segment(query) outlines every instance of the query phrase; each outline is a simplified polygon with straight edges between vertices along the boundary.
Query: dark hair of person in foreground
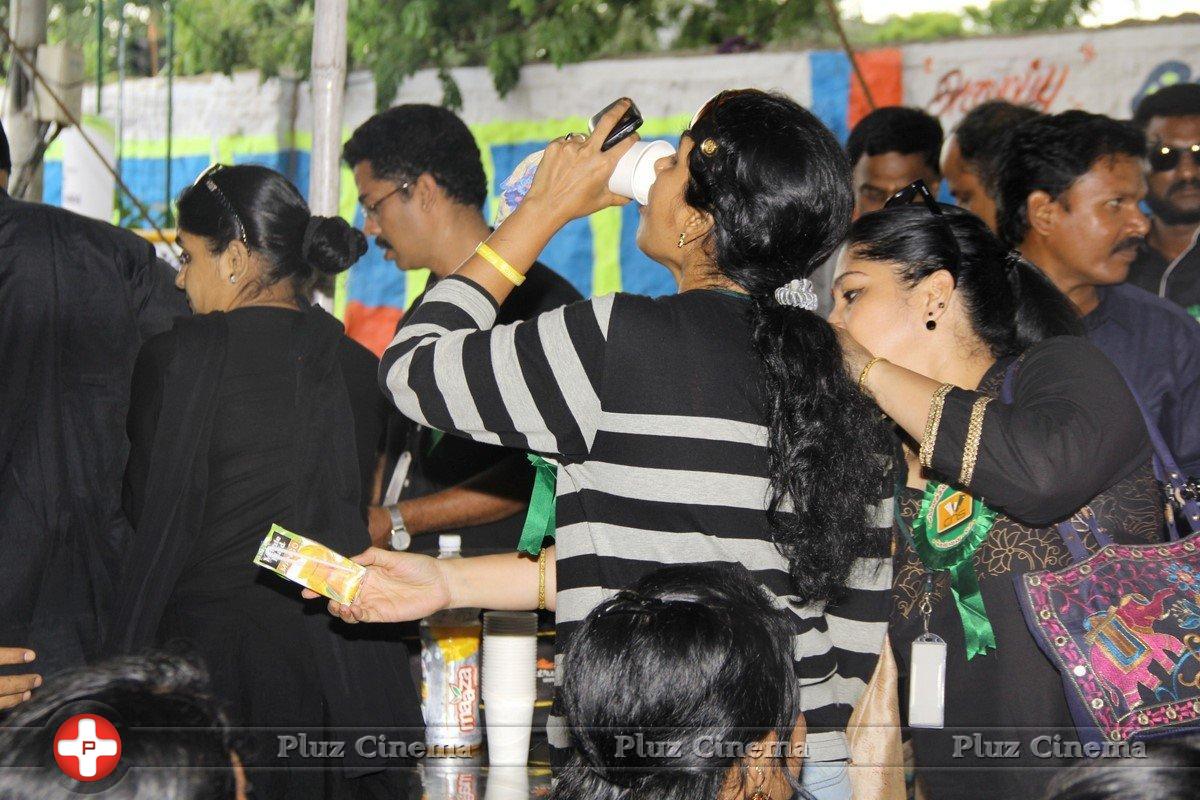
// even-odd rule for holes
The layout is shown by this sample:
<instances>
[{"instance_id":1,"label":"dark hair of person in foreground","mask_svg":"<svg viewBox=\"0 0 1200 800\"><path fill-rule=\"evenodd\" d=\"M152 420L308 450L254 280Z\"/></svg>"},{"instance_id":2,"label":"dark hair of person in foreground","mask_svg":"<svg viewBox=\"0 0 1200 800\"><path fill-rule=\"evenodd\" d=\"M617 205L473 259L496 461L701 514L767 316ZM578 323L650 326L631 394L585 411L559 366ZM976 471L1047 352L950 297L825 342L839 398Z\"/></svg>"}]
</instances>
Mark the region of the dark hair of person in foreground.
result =
<instances>
[{"instance_id":1,"label":"dark hair of person in foreground","mask_svg":"<svg viewBox=\"0 0 1200 800\"><path fill-rule=\"evenodd\" d=\"M776 759L769 768L751 768L735 754L711 753L711 743L753 743L770 736L780 743L792 743L800 708L791 650L791 627L781 611L775 609L744 567L729 565L664 567L593 609L576 633L564 662L563 701L575 751L551 795L556 800L715 800L736 795L740 787L748 798L755 790L785 792L789 798L798 787L794 772L799 762ZM776 785L755 784L768 771Z\"/></svg>"},{"instance_id":2,"label":"dark hair of person in foreground","mask_svg":"<svg viewBox=\"0 0 1200 800\"><path fill-rule=\"evenodd\" d=\"M858 258L901 265L900 280L910 288L938 270L946 270L954 277L956 287L962 294L972 327L996 358L1022 353L1033 344L1057 335L1082 335L1082 326L1072 304L1037 268L1001 243L980 218L955 206L941 205L942 215L936 216L924 204L913 204L867 215L853 223L846 243Z\"/></svg>"},{"instance_id":3,"label":"dark hair of person in foreground","mask_svg":"<svg viewBox=\"0 0 1200 800\"><path fill-rule=\"evenodd\" d=\"M1116 759L1102 759L1084 762L1057 775L1048 788L1046 800L1193 800L1200 795L1200 737L1160 740L1147 743L1144 757Z\"/></svg>"},{"instance_id":4,"label":"dark hair of person in foreground","mask_svg":"<svg viewBox=\"0 0 1200 800\"><path fill-rule=\"evenodd\" d=\"M697 143L711 140L718 146L711 157L695 146L688 155L689 181L683 197L689 206L713 215L709 246L716 270L748 292L752 299L753 347L763 365L769 434L771 497L769 510L781 551L788 557L796 594L806 601L835 598L844 585L854 558L878 551L863 499L878 497L881 471L870 467L891 450L873 404L861 393L843 366L840 347L833 328L813 311L778 303L774 291L798 276L808 276L829 257L844 236L853 205L848 162L831 133L815 116L784 96L743 89L719 94L700 112L688 134Z\"/></svg>"},{"instance_id":5,"label":"dark hair of person in foreground","mask_svg":"<svg viewBox=\"0 0 1200 800\"><path fill-rule=\"evenodd\" d=\"M121 758L112 786L103 791L104 800L228 800L245 797L236 756L237 744L228 720L209 694L204 669L180 657L157 654L115 659L96 666L60 674L31 700L4 717L0 729L0 798L7 800L58 800L74 796L75 783L62 773L54 760L54 737L60 724L77 713L94 713L115 724L121 737Z\"/></svg>"}]
</instances>

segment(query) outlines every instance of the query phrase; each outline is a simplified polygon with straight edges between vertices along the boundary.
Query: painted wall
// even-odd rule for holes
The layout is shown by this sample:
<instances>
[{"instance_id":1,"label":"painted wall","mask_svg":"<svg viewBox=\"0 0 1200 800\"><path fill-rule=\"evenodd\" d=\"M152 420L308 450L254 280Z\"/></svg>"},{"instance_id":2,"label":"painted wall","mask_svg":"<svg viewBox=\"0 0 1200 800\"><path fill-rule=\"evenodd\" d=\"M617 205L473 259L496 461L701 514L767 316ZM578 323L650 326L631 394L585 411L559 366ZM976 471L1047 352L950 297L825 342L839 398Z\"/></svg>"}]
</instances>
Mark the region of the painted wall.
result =
<instances>
[{"instance_id":1,"label":"painted wall","mask_svg":"<svg viewBox=\"0 0 1200 800\"><path fill-rule=\"evenodd\" d=\"M493 197L506 174L525 156L556 136L584 129L586 118L616 96L633 96L647 119L642 137L675 140L698 106L721 88L751 86L784 91L809 107L842 139L869 107L845 56L837 50L594 61L562 68L538 64L523 69L521 83L507 98L499 99L484 68L467 68L454 71L464 97L463 115L479 142ZM998 96L1051 111L1081 108L1127 118L1139 98L1168 83L1200 80L1200 24L1179 24L951 42L863 52L860 63L878 105L906 103L929 109L949 127L976 104ZM311 112L306 85L278 78L260 82L256 73L209 76L177 80L171 194L165 193L165 84L159 79L132 81L125 86L122 175L157 215L210 161L263 163L281 170L307 192ZM660 295L675 290L667 273L638 252L634 243L637 211L627 206L569 224L550 244L542 258L589 296L618 290ZM352 335L381 352L404 308L424 286L425 274L397 272L375 247L341 280L338 305ZM369 74L354 74L349 80L344 124L346 135L373 112L376 92ZM442 94L435 73L423 72L406 81L393 102L439 102ZM45 200L56 203L61 196L61 147L48 154ZM344 172L342 214L361 223L350 175ZM103 116L116 127L117 86L106 86ZM94 88L85 93L85 108L94 108Z\"/></svg>"}]
</instances>

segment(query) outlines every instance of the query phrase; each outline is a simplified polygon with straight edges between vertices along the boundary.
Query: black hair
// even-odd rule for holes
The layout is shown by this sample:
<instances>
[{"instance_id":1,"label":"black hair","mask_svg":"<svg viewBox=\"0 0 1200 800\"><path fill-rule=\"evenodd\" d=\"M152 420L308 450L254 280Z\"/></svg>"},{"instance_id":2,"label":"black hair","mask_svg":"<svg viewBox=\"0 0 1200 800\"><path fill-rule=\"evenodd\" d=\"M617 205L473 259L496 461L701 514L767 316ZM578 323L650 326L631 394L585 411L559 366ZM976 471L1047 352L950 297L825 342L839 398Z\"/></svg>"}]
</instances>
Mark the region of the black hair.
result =
<instances>
[{"instance_id":1,"label":"black hair","mask_svg":"<svg viewBox=\"0 0 1200 800\"><path fill-rule=\"evenodd\" d=\"M853 559L872 553L881 546L867 516L865 499L879 496L883 468L872 470L880 454L890 452L877 410L845 372L840 344L831 326L814 312L776 302L774 291L794 279L807 277L829 257L846 233L853 204L848 163L835 138L815 116L785 96L753 90L720 93L704 109L688 134L696 142L689 155L689 180L683 197L690 206L710 214L715 222L705 246L720 273L747 291L752 299L753 346L762 363L769 434L770 497L769 512L778 548L788 559L797 595L804 601L831 599L842 590ZM716 149L706 155L705 140L711 140Z\"/></svg>"},{"instance_id":2,"label":"black hair","mask_svg":"<svg viewBox=\"0 0 1200 800\"><path fill-rule=\"evenodd\" d=\"M1133 123L1144 130L1153 117L1170 117L1200 115L1200 83L1180 83L1159 89L1153 93L1145 96L1139 101L1133 116Z\"/></svg>"},{"instance_id":3,"label":"black hair","mask_svg":"<svg viewBox=\"0 0 1200 800\"><path fill-rule=\"evenodd\" d=\"M1057 774L1048 786L1046 800L1192 800L1200 794L1200 738L1161 739L1145 743L1144 756L1086 760Z\"/></svg>"},{"instance_id":4,"label":"black hair","mask_svg":"<svg viewBox=\"0 0 1200 800\"><path fill-rule=\"evenodd\" d=\"M672 566L660 569L593 609L578 628L564 657L561 696L574 751L550 797L560 800L716 800L731 770L745 756L744 747L774 732L782 747L790 742L800 707L792 655L794 630L786 616L792 612L778 609L743 566L730 564Z\"/></svg>"},{"instance_id":5,"label":"black hair","mask_svg":"<svg viewBox=\"0 0 1200 800\"><path fill-rule=\"evenodd\" d=\"M2 124L0 124L0 170L4 171L11 172L12 166L10 148L7 136ZM7 187L0 187L1 190Z\"/></svg>"},{"instance_id":6,"label":"black hair","mask_svg":"<svg viewBox=\"0 0 1200 800\"><path fill-rule=\"evenodd\" d=\"M1077 110L1072 110L1053 115L1043 115L1020 124L1006 139L999 161L996 188L998 234L1006 244L1016 248L1023 242L1029 230L1027 200L1034 191L1043 191L1056 200L1081 176L1090 171L1098 161L1123 156L1144 158L1146 148L1144 134L1130 124L1099 115Z\"/></svg>"},{"instance_id":7,"label":"black hair","mask_svg":"<svg viewBox=\"0 0 1200 800\"><path fill-rule=\"evenodd\" d=\"M182 193L178 201L178 226L181 230L209 239L214 254L223 252L234 240L243 240L247 248L265 259L267 268L259 280L260 288L290 280L296 295L305 295L323 276L331 276L346 270L366 252L367 242L363 234L340 217L314 217L299 190L280 173L260 165L237 165L216 170Z\"/></svg>"},{"instance_id":8,"label":"black hair","mask_svg":"<svg viewBox=\"0 0 1200 800\"><path fill-rule=\"evenodd\" d=\"M9 712L0 731L0 796L8 800L56 800L70 794L63 782L64 777L55 762L53 740L60 723L77 713L94 713L115 724L121 737L121 760L118 768L129 770L102 795L113 800L228 800L235 795L236 779L231 757L243 744L235 739L229 721L208 693L207 676L202 668L180 656L156 655L122 658L55 676L31 700Z\"/></svg>"},{"instance_id":9,"label":"black hair","mask_svg":"<svg viewBox=\"0 0 1200 800\"><path fill-rule=\"evenodd\" d=\"M1026 121L1040 116L1042 112L1030 107L1016 104L1003 100L991 100L977 106L966 114L955 129L954 134L963 160L970 163L974 172L978 175L989 197L995 195L997 162L1006 138L1015 127Z\"/></svg>"},{"instance_id":10,"label":"black hair","mask_svg":"<svg viewBox=\"0 0 1200 800\"><path fill-rule=\"evenodd\" d=\"M429 174L450 198L466 206L481 208L487 196L486 179L478 146L468 127L455 113L441 106L423 104L407 104L394 107L374 115L356 129L343 148L343 159L351 168L366 160L377 178L398 182L414 181L423 174Z\"/></svg>"},{"instance_id":11,"label":"black hair","mask_svg":"<svg viewBox=\"0 0 1200 800\"><path fill-rule=\"evenodd\" d=\"M863 155L874 156L890 152L895 152L905 155L919 153L934 175L940 175L939 159L943 140L943 131L940 120L917 107L890 106L876 109L865 116L852 129L846 144L846 150L851 167L855 166Z\"/></svg>"},{"instance_id":12,"label":"black hair","mask_svg":"<svg viewBox=\"0 0 1200 800\"><path fill-rule=\"evenodd\" d=\"M855 257L870 261L900 264L900 281L911 288L933 273L943 270L949 271L961 296L973 331L988 347L994 358L1019 354L1038 341L1057 335L1082 335L1082 325L1072 304L1041 271L1004 245L978 217L956 206L939 205L943 212L939 219L924 204L911 204L864 215L852 224L846 245Z\"/></svg>"}]
</instances>

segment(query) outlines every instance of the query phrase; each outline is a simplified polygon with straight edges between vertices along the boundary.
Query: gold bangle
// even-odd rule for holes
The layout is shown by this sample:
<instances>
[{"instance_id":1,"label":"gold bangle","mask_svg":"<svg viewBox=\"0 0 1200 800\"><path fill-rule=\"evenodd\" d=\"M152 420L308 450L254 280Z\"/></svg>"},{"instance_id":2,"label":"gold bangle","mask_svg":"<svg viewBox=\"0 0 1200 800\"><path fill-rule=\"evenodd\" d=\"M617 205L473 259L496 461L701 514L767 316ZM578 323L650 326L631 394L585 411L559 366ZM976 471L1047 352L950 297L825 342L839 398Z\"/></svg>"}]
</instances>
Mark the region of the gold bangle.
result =
<instances>
[{"instance_id":1,"label":"gold bangle","mask_svg":"<svg viewBox=\"0 0 1200 800\"><path fill-rule=\"evenodd\" d=\"M538 592L538 610L546 610L546 564L548 549L543 547L540 552L538 558L539 577Z\"/></svg>"},{"instance_id":2,"label":"gold bangle","mask_svg":"<svg viewBox=\"0 0 1200 800\"><path fill-rule=\"evenodd\" d=\"M976 464L981 438L983 424L987 405L993 398L985 396L977 399L972 407L964 449L959 479L959 485L964 488L968 487L972 479Z\"/></svg>"},{"instance_id":3,"label":"gold bangle","mask_svg":"<svg viewBox=\"0 0 1200 800\"><path fill-rule=\"evenodd\" d=\"M950 384L943 384L933 393L928 411L924 436L919 451L919 463L926 468L932 468L933 458L937 434L939 429L946 396L954 387Z\"/></svg>"},{"instance_id":4,"label":"gold bangle","mask_svg":"<svg viewBox=\"0 0 1200 800\"><path fill-rule=\"evenodd\" d=\"M865 393L865 384L869 371L878 363L885 360L883 357L875 356L868 361L861 371L858 380L858 390Z\"/></svg>"},{"instance_id":5,"label":"gold bangle","mask_svg":"<svg viewBox=\"0 0 1200 800\"><path fill-rule=\"evenodd\" d=\"M486 260L498 271L515 286L520 286L525 280L525 276L512 267L509 263L483 241L476 247L476 253Z\"/></svg>"}]
</instances>

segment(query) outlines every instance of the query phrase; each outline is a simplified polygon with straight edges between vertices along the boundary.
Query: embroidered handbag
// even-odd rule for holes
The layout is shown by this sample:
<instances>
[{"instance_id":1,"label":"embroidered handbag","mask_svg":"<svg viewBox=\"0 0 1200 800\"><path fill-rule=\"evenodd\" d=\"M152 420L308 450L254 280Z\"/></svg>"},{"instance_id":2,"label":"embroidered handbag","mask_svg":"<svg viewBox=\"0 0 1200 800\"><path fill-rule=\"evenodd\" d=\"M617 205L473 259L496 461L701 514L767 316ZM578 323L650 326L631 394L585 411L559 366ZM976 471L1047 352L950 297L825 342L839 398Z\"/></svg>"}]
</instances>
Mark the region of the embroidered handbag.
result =
<instances>
[{"instance_id":1,"label":"embroidered handbag","mask_svg":"<svg viewBox=\"0 0 1200 800\"><path fill-rule=\"evenodd\" d=\"M1015 575L1014 580L1025 621L1039 646L1060 671L1069 706L1082 742L1117 743L1200 730L1200 535L1180 539L1179 515L1185 516L1190 530L1200 530L1200 505L1187 493L1185 481L1162 437L1138 400L1152 444L1155 475L1165 491L1169 542L1157 545L1117 545L1100 530L1089 507L1056 527L1075 563L1064 569ZM1090 531L1102 549L1089 557L1080 535L1083 530ZM1011 403L1011 368L1001 397Z\"/></svg>"}]
</instances>

